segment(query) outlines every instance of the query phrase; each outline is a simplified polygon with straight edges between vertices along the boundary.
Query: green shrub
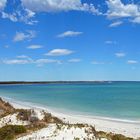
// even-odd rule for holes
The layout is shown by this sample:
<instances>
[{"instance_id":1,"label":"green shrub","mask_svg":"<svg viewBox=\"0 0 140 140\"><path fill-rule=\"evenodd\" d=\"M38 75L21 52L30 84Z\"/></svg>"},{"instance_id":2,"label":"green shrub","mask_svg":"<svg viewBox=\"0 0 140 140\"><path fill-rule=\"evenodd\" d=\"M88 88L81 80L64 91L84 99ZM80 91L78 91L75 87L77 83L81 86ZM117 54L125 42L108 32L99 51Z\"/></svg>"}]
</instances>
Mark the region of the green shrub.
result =
<instances>
[{"instance_id":1,"label":"green shrub","mask_svg":"<svg viewBox=\"0 0 140 140\"><path fill-rule=\"evenodd\" d=\"M53 123L62 124L64 122L62 120L58 118L51 115L51 113L45 113L44 116L45 114L44 119L44 121L47 123Z\"/></svg>"},{"instance_id":2,"label":"green shrub","mask_svg":"<svg viewBox=\"0 0 140 140\"><path fill-rule=\"evenodd\" d=\"M80 140L80 138L74 138L74 140Z\"/></svg>"},{"instance_id":3,"label":"green shrub","mask_svg":"<svg viewBox=\"0 0 140 140\"><path fill-rule=\"evenodd\" d=\"M0 140L13 140L16 135L21 134L26 132L26 128L24 126L18 125L9 125L5 126L1 128L0 129Z\"/></svg>"},{"instance_id":4,"label":"green shrub","mask_svg":"<svg viewBox=\"0 0 140 140\"><path fill-rule=\"evenodd\" d=\"M113 135L111 139L114 140L134 140L132 138L126 137L120 134L115 134L117 135Z\"/></svg>"},{"instance_id":5,"label":"green shrub","mask_svg":"<svg viewBox=\"0 0 140 140\"><path fill-rule=\"evenodd\" d=\"M102 131L97 131L99 132L96 132L97 137L102 138L106 138L107 136L107 134L106 133Z\"/></svg>"},{"instance_id":6,"label":"green shrub","mask_svg":"<svg viewBox=\"0 0 140 140\"><path fill-rule=\"evenodd\" d=\"M13 140L14 139L14 135L12 134L7 135L4 139L5 140Z\"/></svg>"},{"instance_id":7,"label":"green shrub","mask_svg":"<svg viewBox=\"0 0 140 140\"><path fill-rule=\"evenodd\" d=\"M13 125L14 133L17 135L23 133L27 132L26 131L26 128L24 126L20 125L15 125L14 127Z\"/></svg>"}]
</instances>

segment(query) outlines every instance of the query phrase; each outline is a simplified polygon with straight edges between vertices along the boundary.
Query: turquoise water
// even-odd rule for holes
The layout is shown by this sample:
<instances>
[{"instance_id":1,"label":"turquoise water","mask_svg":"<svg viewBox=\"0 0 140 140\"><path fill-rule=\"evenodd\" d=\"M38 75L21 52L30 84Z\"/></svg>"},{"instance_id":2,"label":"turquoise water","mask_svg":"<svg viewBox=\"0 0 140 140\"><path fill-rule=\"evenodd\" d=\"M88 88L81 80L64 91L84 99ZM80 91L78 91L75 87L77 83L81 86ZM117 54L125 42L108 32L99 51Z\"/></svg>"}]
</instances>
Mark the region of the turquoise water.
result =
<instances>
[{"instance_id":1,"label":"turquoise water","mask_svg":"<svg viewBox=\"0 0 140 140\"><path fill-rule=\"evenodd\" d=\"M35 103L55 108L60 111L65 110L69 111L70 112L76 112L79 114L95 116L110 117L121 119L138 120L140 120L140 82L115 82L109 83L105 82L107 83L91 83L85 84L81 83L77 84L52 84L24 85L0 85L0 96L5 97L11 98L15 99L19 101L23 101Z\"/></svg>"}]
</instances>

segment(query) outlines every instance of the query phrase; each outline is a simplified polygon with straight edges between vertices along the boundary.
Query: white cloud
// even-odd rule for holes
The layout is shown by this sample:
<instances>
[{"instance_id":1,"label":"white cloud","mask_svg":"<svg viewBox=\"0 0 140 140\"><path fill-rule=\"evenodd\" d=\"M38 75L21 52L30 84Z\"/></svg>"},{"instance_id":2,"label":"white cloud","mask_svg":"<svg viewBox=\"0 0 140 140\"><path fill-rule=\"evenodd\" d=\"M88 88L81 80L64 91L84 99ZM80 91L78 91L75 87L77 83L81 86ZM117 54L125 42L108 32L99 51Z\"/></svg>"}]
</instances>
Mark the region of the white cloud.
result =
<instances>
[{"instance_id":1,"label":"white cloud","mask_svg":"<svg viewBox=\"0 0 140 140\"><path fill-rule=\"evenodd\" d=\"M110 18L114 18L129 17L135 17L140 16L140 11L139 6L133 3L129 4L125 4L121 2L123 1L119 0L109 0L107 1L108 9L107 16Z\"/></svg>"},{"instance_id":2,"label":"white cloud","mask_svg":"<svg viewBox=\"0 0 140 140\"><path fill-rule=\"evenodd\" d=\"M21 55L17 56L17 58L22 58L20 59L28 58L30 58L26 55Z\"/></svg>"},{"instance_id":3,"label":"white cloud","mask_svg":"<svg viewBox=\"0 0 140 140\"><path fill-rule=\"evenodd\" d=\"M82 60L80 59L71 59L67 61L73 63L79 62Z\"/></svg>"},{"instance_id":4,"label":"white cloud","mask_svg":"<svg viewBox=\"0 0 140 140\"><path fill-rule=\"evenodd\" d=\"M39 49L44 47L40 45L39 45L31 45L26 48L28 49Z\"/></svg>"},{"instance_id":5,"label":"white cloud","mask_svg":"<svg viewBox=\"0 0 140 140\"><path fill-rule=\"evenodd\" d=\"M60 38L67 37L72 37L77 36L82 34L82 32L69 31L67 31L58 35L56 36Z\"/></svg>"},{"instance_id":6,"label":"white cloud","mask_svg":"<svg viewBox=\"0 0 140 140\"><path fill-rule=\"evenodd\" d=\"M28 9L25 8L21 11L17 11L18 22L19 21L20 21L30 25L34 25L34 24L39 22L36 20L31 19L35 17L35 12L32 11Z\"/></svg>"},{"instance_id":7,"label":"white cloud","mask_svg":"<svg viewBox=\"0 0 140 140\"><path fill-rule=\"evenodd\" d=\"M25 40L30 40L36 37L36 32L34 31L28 30L30 31L25 32L27 33L21 32L16 32L16 36L15 34L13 41L17 42Z\"/></svg>"},{"instance_id":8,"label":"white cloud","mask_svg":"<svg viewBox=\"0 0 140 140\"><path fill-rule=\"evenodd\" d=\"M26 39L28 37L22 32L16 32L16 34L13 40L16 42L18 41L22 41Z\"/></svg>"},{"instance_id":9,"label":"white cloud","mask_svg":"<svg viewBox=\"0 0 140 140\"><path fill-rule=\"evenodd\" d=\"M134 23L140 24L140 16L138 17L137 17L132 20L130 21Z\"/></svg>"},{"instance_id":10,"label":"white cloud","mask_svg":"<svg viewBox=\"0 0 140 140\"><path fill-rule=\"evenodd\" d=\"M49 59L40 59L34 60L29 57L25 55L20 55L22 56L17 56L18 59L8 59L2 60L3 65L4 64L11 65L17 65L32 64L37 64L37 66L41 66L45 64L52 63L62 64L63 63L59 60Z\"/></svg>"},{"instance_id":11,"label":"white cloud","mask_svg":"<svg viewBox=\"0 0 140 140\"><path fill-rule=\"evenodd\" d=\"M127 56L125 55L127 54L120 52L116 53L115 52L116 57L120 57L119 58Z\"/></svg>"},{"instance_id":12,"label":"white cloud","mask_svg":"<svg viewBox=\"0 0 140 140\"><path fill-rule=\"evenodd\" d=\"M35 12L32 11L28 9L25 9L26 13L27 13L26 18L31 18L35 16Z\"/></svg>"},{"instance_id":13,"label":"white cloud","mask_svg":"<svg viewBox=\"0 0 140 140\"><path fill-rule=\"evenodd\" d=\"M38 64L36 65L40 67L43 66L45 64L50 64L54 63L58 64L62 64L63 63L59 60L49 59L37 59L37 60L33 62L36 64Z\"/></svg>"},{"instance_id":14,"label":"white cloud","mask_svg":"<svg viewBox=\"0 0 140 140\"><path fill-rule=\"evenodd\" d=\"M72 50L64 49L54 49L52 50L46 54L44 55L51 56L58 56L69 55L73 53L73 51Z\"/></svg>"},{"instance_id":15,"label":"white cloud","mask_svg":"<svg viewBox=\"0 0 140 140\"><path fill-rule=\"evenodd\" d=\"M4 9L6 5L7 1L8 0L0 0L0 11Z\"/></svg>"},{"instance_id":16,"label":"white cloud","mask_svg":"<svg viewBox=\"0 0 140 140\"><path fill-rule=\"evenodd\" d=\"M99 10L95 8L95 7L92 3L90 4L86 3L82 3L82 0L20 0L21 2L20 4L15 6L14 11L13 9L8 12L2 12L2 18L6 18L14 22L23 22L26 24L33 25L37 23L38 21L33 19L35 16L37 12L59 12L66 11L64 12L71 11L80 11L87 12L98 15L102 14ZM2 11L6 5L7 0L0 0L0 11ZM17 3L14 0L13 4Z\"/></svg>"},{"instance_id":17,"label":"white cloud","mask_svg":"<svg viewBox=\"0 0 140 140\"><path fill-rule=\"evenodd\" d=\"M8 19L14 22L24 22L26 24L32 25L38 22L38 21L32 19L35 17L35 12L32 11L28 9L20 7L22 8L18 9L14 10L15 11L10 13L8 12L2 12L2 16L1 17L5 19Z\"/></svg>"},{"instance_id":18,"label":"white cloud","mask_svg":"<svg viewBox=\"0 0 140 140\"><path fill-rule=\"evenodd\" d=\"M128 4L124 4L121 0L108 0L107 2L108 10L106 14L109 19L120 18L125 18L129 19L128 21L136 23L140 23L139 21L140 15L140 7L139 5L134 3L134 2Z\"/></svg>"},{"instance_id":19,"label":"white cloud","mask_svg":"<svg viewBox=\"0 0 140 140\"><path fill-rule=\"evenodd\" d=\"M62 62L60 60L48 59L39 59L35 61L35 63L40 64L55 63L61 64L60 63Z\"/></svg>"},{"instance_id":20,"label":"white cloud","mask_svg":"<svg viewBox=\"0 0 140 140\"><path fill-rule=\"evenodd\" d=\"M11 14L10 14L3 12L2 13L2 18L5 18L3 19L7 18L14 22L17 22L18 20L15 13Z\"/></svg>"},{"instance_id":21,"label":"white cloud","mask_svg":"<svg viewBox=\"0 0 140 140\"><path fill-rule=\"evenodd\" d=\"M116 27L124 23L121 21L117 21L112 23L108 26L111 27Z\"/></svg>"},{"instance_id":22,"label":"white cloud","mask_svg":"<svg viewBox=\"0 0 140 140\"><path fill-rule=\"evenodd\" d=\"M40 0L42 1L38 0L21 0L23 5L23 6L32 11L37 12L53 12L68 11L72 10L81 11L85 11L90 12L96 14L100 14L100 12L95 8L93 4L82 3L81 0Z\"/></svg>"},{"instance_id":23,"label":"white cloud","mask_svg":"<svg viewBox=\"0 0 140 140\"><path fill-rule=\"evenodd\" d=\"M107 40L106 42L105 40L105 44L110 44L108 45L112 44L116 44L116 41Z\"/></svg>"},{"instance_id":24,"label":"white cloud","mask_svg":"<svg viewBox=\"0 0 140 140\"><path fill-rule=\"evenodd\" d=\"M11 64L9 65L16 64L27 64L31 62L29 60L21 59L12 59L10 60L3 60L3 63L6 64Z\"/></svg>"},{"instance_id":25,"label":"white cloud","mask_svg":"<svg viewBox=\"0 0 140 140\"><path fill-rule=\"evenodd\" d=\"M129 3L123 3L123 0L105 0L107 4L107 11L103 13L102 13L95 7L93 3L90 3L84 2L81 0L21 0L21 5L18 5L18 8L13 11L15 12L8 13L2 12L2 18L7 18L14 22L24 22L24 23L32 25L38 22L39 21L33 20L37 12L60 12L65 11L63 12L72 11L79 11L88 12L97 15L105 15L110 19L118 19L119 17L119 21L114 22L108 26L111 27L115 27L121 25L124 20L122 22L120 18L124 19L124 18L131 22L136 23L140 23L140 5L133 2ZM7 0L0 0L0 11L3 10L6 5Z\"/></svg>"},{"instance_id":26,"label":"white cloud","mask_svg":"<svg viewBox=\"0 0 140 140\"><path fill-rule=\"evenodd\" d=\"M139 62L135 60L128 60L127 63L130 64L137 64Z\"/></svg>"}]
</instances>

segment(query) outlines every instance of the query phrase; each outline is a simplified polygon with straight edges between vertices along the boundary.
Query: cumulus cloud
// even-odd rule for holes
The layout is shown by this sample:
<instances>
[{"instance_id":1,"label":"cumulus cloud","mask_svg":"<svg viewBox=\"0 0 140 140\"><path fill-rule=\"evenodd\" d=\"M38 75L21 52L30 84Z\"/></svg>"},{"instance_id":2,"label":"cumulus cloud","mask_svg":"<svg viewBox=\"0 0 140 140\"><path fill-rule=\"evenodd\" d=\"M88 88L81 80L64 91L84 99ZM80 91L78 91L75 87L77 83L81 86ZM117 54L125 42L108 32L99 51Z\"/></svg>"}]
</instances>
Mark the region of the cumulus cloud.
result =
<instances>
[{"instance_id":1,"label":"cumulus cloud","mask_svg":"<svg viewBox=\"0 0 140 140\"><path fill-rule=\"evenodd\" d=\"M50 56L60 56L69 55L73 53L73 51L72 50L64 49L54 49L52 50L45 54L45 55Z\"/></svg>"},{"instance_id":2,"label":"cumulus cloud","mask_svg":"<svg viewBox=\"0 0 140 140\"><path fill-rule=\"evenodd\" d=\"M121 0L109 0L105 3L107 3L108 9L107 13L106 14L109 19L123 18L127 18L130 20L128 21L139 23L140 13L140 6L137 4L133 3L133 2L128 4L124 4Z\"/></svg>"},{"instance_id":3,"label":"cumulus cloud","mask_svg":"<svg viewBox=\"0 0 140 140\"><path fill-rule=\"evenodd\" d=\"M82 32L69 31L67 31L58 35L57 36L58 38L71 37L77 36L82 34Z\"/></svg>"},{"instance_id":4,"label":"cumulus cloud","mask_svg":"<svg viewBox=\"0 0 140 140\"><path fill-rule=\"evenodd\" d=\"M32 11L37 12L53 12L68 11L72 10L81 11L86 11L96 14L100 14L100 12L95 8L93 4L82 3L81 0L40 0L42 1L38 0L21 0L24 7Z\"/></svg>"},{"instance_id":5,"label":"cumulus cloud","mask_svg":"<svg viewBox=\"0 0 140 140\"><path fill-rule=\"evenodd\" d=\"M16 32L15 36L14 37L13 41L17 42L25 40L30 40L36 37L36 32L34 31L30 31L32 30L25 32L27 33L21 32Z\"/></svg>"},{"instance_id":6,"label":"cumulus cloud","mask_svg":"<svg viewBox=\"0 0 140 140\"><path fill-rule=\"evenodd\" d=\"M41 45L31 45L26 48L28 49L39 49L44 47Z\"/></svg>"},{"instance_id":7,"label":"cumulus cloud","mask_svg":"<svg viewBox=\"0 0 140 140\"><path fill-rule=\"evenodd\" d=\"M116 27L124 23L121 21L117 21L112 23L108 26L111 27Z\"/></svg>"},{"instance_id":8,"label":"cumulus cloud","mask_svg":"<svg viewBox=\"0 0 140 140\"><path fill-rule=\"evenodd\" d=\"M127 63L130 64L137 64L139 62L136 60L128 60Z\"/></svg>"},{"instance_id":9,"label":"cumulus cloud","mask_svg":"<svg viewBox=\"0 0 140 140\"><path fill-rule=\"evenodd\" d=\"M6 5L7 1L8 0L0 0L0 11L4 9Z\"/></svg>"},{"instance_id":10,"label":"cumulus cloud","mask_svg":"<svg viewBox=\"0 0 140 140\"><path fill-rule=\"evenodd\" d=\"M116 53L115 52L116 57L120 57L119 58L127 56L125 55L127 54L120 52Z\"/></svg>"},{"instance_id":11,"label":"cumulus cloud","mask_svg":"<svg viewBox=\"0 0 140 140\"><path fill-rule=\"evenodd\" d=\"M14 22L23 22L30 25L33 25L39 21L35 20L34 19L34 18L37 12L60 12L65 11L63 12L72 11L80 11L87 12L98 15L103 14L97 9L96 9L92 2L91 4L86 3L82 3L82 1L80 0L19 0L22 2L20 3L14 4L17 2L13 2L14 8L15 9L11 9L10 12L4 11L3 10L6 5L7 0L0 0L0 11L3 11L1 17L5 19L5 18L10 20Z\"/></svg>"},{"instance_id":12,"label":"cumulus cloud","mask_svg":"<svg viewBox=\"0 0 140 140\"><path fill-rule=\"evenodd\" d=\"M124 4L122 0L105 0L107 5L107 11L103 12L105 13L100 12L98 8L95 7L93 3L90 3L84 2L81 0L21 0L21 4L17 5L19 6L14 6L16 7L16 11L15 9L11 12L6 13L4 10L2 13L2 18L6 18L9 19L14 22L18 22L17 21L32 25L38 22L39 21L33 20L37 12L60 12L65 11L63 12L72 11L80 11L87 12L91 13L95 15L106 15L108 19L119 19L119 21L116 21L109 25L111 27L115 27L121 25L124 20L122 21L121 22L120 18L124 19L124 18L129 20L126 20L135 23L140 23L140 5L133 2L125 3ZM0 11L2 11L6 5L7 0L1 0L0 3Z\"/></svg>"},{"instance_id":13,"label":"cumulus cloud","mask_svg":"<svg viewBox=\"0 0 140 140\"><path fill-rule=\"evenodd\" d=\"M140 11L139 6L133 3L129 4L123 4L121 0L108 0L107 3L109 10L108 8L107 16L110 18L114 18L129 17L135 17L140 16Z\"/></svg>"},{"instance_id":14,"label":"cumulus cloud","mask_svg":"<svg viewBox=\"0 0 140 140\"><path fill-rule=\"evenodd\" d=\"M140 24L140 16L138 17L137 17L132 20L130 21L134 23Z\"/></svg>"}]
</instances>

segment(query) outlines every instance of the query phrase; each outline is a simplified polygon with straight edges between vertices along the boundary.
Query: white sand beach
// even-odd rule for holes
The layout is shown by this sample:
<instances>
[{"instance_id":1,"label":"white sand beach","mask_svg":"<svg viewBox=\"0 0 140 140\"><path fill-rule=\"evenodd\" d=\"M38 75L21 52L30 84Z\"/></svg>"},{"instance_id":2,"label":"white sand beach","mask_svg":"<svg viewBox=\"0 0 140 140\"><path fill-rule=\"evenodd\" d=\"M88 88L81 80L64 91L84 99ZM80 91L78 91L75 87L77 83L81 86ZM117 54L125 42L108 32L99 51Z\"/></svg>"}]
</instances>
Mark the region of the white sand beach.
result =
<instances>
[{"instance_id":1,"label":"white sand beach","mask_svg":"<svg viewBox=\"0 0 140 140\"><path fill-rule=\"evenodd\" d=\"M107 132L109 133L111 132L117 134L121 134L130 137L135 138L139 138L140 136L140 123L134 122L133 121L121 120L107 118L95 117L91 117L79 115L71 115L55 111L43 107L31 106L30 106L27 104L24 105L24 103L16 102L11 100L5 99L16 108L32 109L37 110L35 111L39 113L38 114L39 118L42 118L42 116L40 112L42 110L49 112L53 115L61 119L66 122L71 123L69 124L80 123L88 124L94 126L96 130L101 131ZM37 131L39 132L34 133L34 136L41 135L41 137L46 137L43 135L47 135L48 131L48 128L44 129ZM50 126L51 129L54 129L55 126ZM18 139L21 140L25 140L23 139ZM68 133L64 134L67 135L67 134ZM81 132L76 132L79 133ZM46 129L46 133L45 131ZM70 131L72 131L71 129Z\"/></svg>"}]
</instances>

